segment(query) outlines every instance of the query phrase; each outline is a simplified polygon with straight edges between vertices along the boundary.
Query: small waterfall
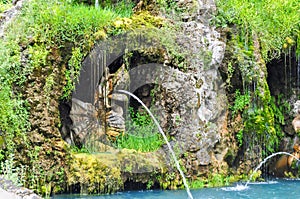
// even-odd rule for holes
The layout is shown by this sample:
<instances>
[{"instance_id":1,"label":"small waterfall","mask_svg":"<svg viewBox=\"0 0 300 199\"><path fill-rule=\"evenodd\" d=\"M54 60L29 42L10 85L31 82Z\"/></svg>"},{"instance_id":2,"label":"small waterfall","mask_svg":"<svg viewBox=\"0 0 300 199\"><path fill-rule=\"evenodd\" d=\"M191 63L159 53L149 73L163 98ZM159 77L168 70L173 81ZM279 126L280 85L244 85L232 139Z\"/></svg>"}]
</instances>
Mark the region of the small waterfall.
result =
<instances>
[{"instance_id":1,"label":"small waterfall","mask_svg":"<svg viewBox=\"0 0 300 199\"><path fill-rule=\"evenodd\" d=\"M183 182L186 189L186 191L188 195L189 199L193 199L193 197L191 193L185 177L183 172L180 167L180 165L172 148L165 134L160 126L158 122L146 105L136 96L133 94L127 91L123 90L119 90L115 91L117 92L129 95L138 101L145 109L149 114L153 120L154 122L157 126L159 131L163 137L170 151L170 153L172 157L174 160L175 164L177 168L177 169L182 177Z\"/></svg>"}]
</instances>

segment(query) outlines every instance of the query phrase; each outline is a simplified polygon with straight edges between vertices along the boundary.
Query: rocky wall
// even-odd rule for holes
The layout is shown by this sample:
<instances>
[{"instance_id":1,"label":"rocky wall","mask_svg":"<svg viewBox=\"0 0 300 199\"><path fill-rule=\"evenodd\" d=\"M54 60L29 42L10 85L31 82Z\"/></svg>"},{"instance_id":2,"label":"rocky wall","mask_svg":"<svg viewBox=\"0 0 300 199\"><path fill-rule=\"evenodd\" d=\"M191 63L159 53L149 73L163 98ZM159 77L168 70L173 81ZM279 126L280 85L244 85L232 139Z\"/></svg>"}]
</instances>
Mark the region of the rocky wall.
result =
<instances>
[{"instance_id":1,"label":"rocky wall","mask_svg":"<svg viewBox=\"0 0 300 199\"><path fill-rule=\"evenodd\" d=\"M171 35L164 38L152 38L151 30L125 34L111 40L100 43L84 61L83 69L84 73L80 78L74 94L71 107L71 120L74 115L80 118L76 121L85 121L80 112L72 111L77 110L75 101L79 100L87 106L95 107L96 113L104 114L106 117L96 117L95 124L99 124L98 128L106 138L97 139L104 145L109 145L110 139L124 133L125 114L130 104L130 98L117 94L118 89L128 90L139 96L148 107L156 110L161 125L170 139L171 146L186 169L186 175L192 179L205 176L212 170L219 171L226 173L228 166L224 160L230 147L227 143L231 138L226 128L227 106L227 100L221 77L218 71L219 66L224 56L225 44L219 32L209 25L211 15L216 9L213 2L189 1L178 1L178 6L186 9L179 15L181 19L177 19L172 22L177 24L176 35ZM69 133L79 137L82 143L85 137L93 135L97 131L91 129L82 134L73 132L77 129L82 129L82 122L77 127L74 118ZM166 38L173 41L180 48L179 52L184 55L182 60L178 62L178 57L171 53L173 46L166 46L162 40ZM164 153L170 170L175 170L169 155L169 150L164 144L159 154ZM99 67L101 74L97 72L92 74L85 71L96 71L93 67ZM84 75L92 77L88 83L83 82L87 80ZM82 90L89 91L82 95ZM138 110L139 105L135 104Z\"/></svg>"}]
</instances>

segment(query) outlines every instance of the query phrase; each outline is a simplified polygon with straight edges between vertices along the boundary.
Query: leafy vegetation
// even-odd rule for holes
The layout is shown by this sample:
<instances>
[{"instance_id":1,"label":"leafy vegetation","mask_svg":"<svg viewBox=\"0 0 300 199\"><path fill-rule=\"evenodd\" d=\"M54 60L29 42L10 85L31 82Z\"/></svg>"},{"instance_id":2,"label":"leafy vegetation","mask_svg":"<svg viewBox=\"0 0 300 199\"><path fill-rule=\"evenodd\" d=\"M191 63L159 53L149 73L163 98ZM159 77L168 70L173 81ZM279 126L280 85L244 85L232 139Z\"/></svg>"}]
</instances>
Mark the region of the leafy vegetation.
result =
<instances>
[{"instance_id":1,"label":"leafy vegetation","mask_svg":"<svg viewBox=\"0 0 300 199\"><path fill-rule=\"evenodd\" d=\"M138 150L136 151L147 152L154 151L161 147L164 142L162 137L158 131L157 127L150 116L146 112L144 113L134 112L133 109L130 109L130 113L131 117L127 120L126 121L126 131L125 135L120 135L117 139L115 143L118 148L122 148L133 149Z\"/></svg>"},{"instance_id":2,"label":"leafy vegetation","mask_svg":"<svg viewBox=\"0 0 300 199\"><path fill-rule=\"evenodd\" d=\"M4 176L2 177L8 180L9 180L13 181L11 182L18 186L24 185L25 173L25 169L23 166L19 167L16 167L14 160L14 155L12 154L9 158L2 162L1 161L0 168L0 173Z\"/></svg>"},{"instance_id":3,"label":"leafy vegetation","mask_svg":"<svg viewBox=\"0 0 300 199\"><path fill-rule=\"evenodd\" d=\"M29 132L32 130L29 120L29 104L22 94L28 85L32 85L36 83L28 81L29 77L37 75L42 80L41 88L50 108L50 102L54 87L57 83L57 76L54 75L54 71L61 73L66 81L65 87L60 94L62 98L68 98L72 91L81 66L81 61L97 40L104 39L106 35L105 27L111 27L112 22L117 18L128 17L132 12L131 7L123 5L117 8L113 6L101 7L97 9L93 6L84 5L65 0L52 1L40 0L33 0L24 4L20 15L6 28L5 35L0 41L0 120L1 145L0 148L0 160L4 163L1 168L5 177L9 167L11 172L17 172L20 164L20 151L27 156L27 167L24 169L26 180L23 184L41 194L50 194L50 191L55 192L61 191L64 187L55 186L53 180L59 184L64 178L64 170L45 170L47 164L40 164L41 159L40 154L42 153L49 158L56 153L49 150L43 152L42 147L38 146L34 147L30 146ZM11 6L11 3L4 1L0 1L0 13ZM56 63L52 63L54 59Z\"/></svg>"},{"instance_id":4,"label":"leafy vegetation","mask_svg":"<svg viewBox=\"0 0 300 199\"><path fill-rule=\"evenodd\" d=\"M216 173L211 173L207 178L196 180L189 182L189 185L191 189L197 189L207 187L214 187L227 186L236 181L241 180L237 177L229 175L231 176L229 176Z\"/></svg>"},{"instance_id":5,"label":"leafy vegetation","mask_svg":"<svg viewBox=\"0 0 300 199\"><path fill-rule=\"evenodd\" d=\"M270 99L266 105L259 106L251 104L251 100L250 96L247 91L245 95L240 95L240 93L237 89L236 94L236 98L234 102L234 106L232 108L233 113L236 113L237 110L242 113L243 123L243 128L238 131L236 135L238 142L241 147L245 138L249 142L254 142L258 140L264 140L264 143L268 152L274 152L279 145L280 139L284 136L283 132L281 128L285 123L284 115L290 109L288 104L282 102L282 98L278 97L277 103L281 101L283 104L276 103L275 97L270 98ZM251 140L247 139L247 135L253 134L254 132L257 136Z\"/></svg>"},{"instance_id":6,"label":"leafy vegetation","mask_svg":"<svg viewBox=\"0 0 300 199\"><path fill-rule=\"evenodd\" d=\"M250 46L249 43L253 40L253 36L256 35L260 40L262 57L267 61L275 57L279 56L283 47L291 46L296 40L299 50L299 45L300 33L299 29L300 23L299 0L267 0L263 1L257 0L248 0L244 1L236 0L217 0L218 14L213 22L220 27L230 27L234 24L238 26L238 30L240 35L244 41L243 45L245 50Z\"/></svg>"},{"instance_id":7,"label":"leafy vegetation","mask_svg":"<svg viewBox=\"0 0 300 199\"><path fill-rule=\"evenodd\" d=\"M228 62L228 78L226 82L230 88L231 84L230 80L233 76L232 71L241 71L243 90L247 90L251 85L255 84L256 88L248 94L246 99L238 93L236 93L234 104L231 108L234 117L237 111L242 112L243 126L237 133L237 140L241 146L244 140L254 142L260 140L264 140L267 153L274 152L278 146L279 142L283 135L281 128L284 123L284 109L288 108L286 104L282 104L282 99L278 99L272 98L266 81L266 68L265 63L274 58L278 58L286 49L290 49L292 46L296 46L297 51L299 52L300 25L299 1L295 0L286 1L282 0L277 1L271 0L262 1L258 0L248 0L244 1L236 0L217 0L218 13L212 21L216 26L228 32L229 39L227 44L227 50L231 53L231 57ZM255 135L253 141L246 138L251 135Z\"/></svg>"},{"instance_id":8,"label":"leafy vegetation","mask_svg":"<svg viewBox=\"0 0 300 199\"><path fill-rule=\"evenodd\" d=\"M141 28L151 28L165 26L162 18L151 16L149 12L141 12L132 16L133 3L129 1L118 1L114 5L111 0L102 1L100 8L94 8L94 1L76 0L58 0L54 1L38 0L31 0L23 9L21 14L8 28L5 36L0 42L0 129L1 137L5 137L4 143L0 143L0 156L2 173L10 177L17 183L23 182L23 175L17 176L13 174L18 171L13 154L24 145L29 145L28 133L31 129L29 121L29 108L27 102L22 95L22 90L26 89L26 83L31 84L28 79L34 72L38 73L49 66L53 67L45 75L42 87L46 94L46 98L50 101L50 95L56 80L51 71L57 69L63 74L65 85L60 94L61 98L68 98L73 91L75 82L79 74L82 59L93 46L95 41L104 39L109 35L119 34L125 31ZM213 22L220 27L231 27L236 35L232 38L235 48L235 55L229 69L230 74L229 79L233 76L234 68L238 66L242 73L244 85L254 80L257 72L253 67L255 63L253 37L258 36L261 46L262 57L267 61L279 55L282 49L286 49L296 44L299 52L300 47L299 34L299 2L295 0L286 1L282 0L269 0L265 1L253 0L242 1L238 0L218 0L219 14ZM247 92L243 94L236 90L235 104L231 107L234 117L237 112L242 112L244 128L238 132L237 137L241 145L245 134L255 131L259 140L262 136L267 139L267 150L272 153L277 146L282 134L280 125L284 125L284 109L287 108L286 104L279 105L280 99L274 100L266 92L257 106L251 106L252 94ZM133 113L132 119L127 122L127 133L116 140L116 146L123 148L131 148L141 151L156 151L163 143L162 139L150 117L145 114ZM25 185L40 193L49 194L52 180L62 180L63 169L49 175L39 163L40 146L32 147L28 153L30 161L34 167L30 168ZM167 48L168 52L174 59L174 63L179 69L186 70L185 52L170 38L170 34L178 34L166 28L159 31L154 31L155 35L160 34L161 43ZM224 185L231 180L217 174L210 177L206 183L210 183L214 186ZM182 12L173 1L160 1L156 1L169 12ZM162 187L174 186L181 183L172 172L166 179ZM10 2L4 0L0 2L0 13L12 6ZM79 162L76 166L76 182L83 179ZM61 65L55 65L50 61L49 57L54 57ZM192 187L199 187L203 185L201 181L195 181ZM232 24L236 24L238 28L232 28ZM77 149L73 149L78 152L85 152ZM149 181L148 188L153 185ZM89 164L89 160L82 163ZM23 57L27 59L25 64ZM52 153L47 151L46 155Z\"/></svg>"},{"instance_id":9,"label":"leafy vegetation","mask_svg":"<svg viewBox=\"0 0 300 199\"><path fill-rule=\"evenodd\" d=\"M250 102L251 98L249 91L246 91L245 94L242 95L239 90L236 90L235 93L235 98L234 105L229 108L232 110L233 117L235 117L236 113L240 111L242 111L249 106L251 101Z\"/></svg>"},{"instance_id":10,"label":"leafy vegetation","mask_svg":"<svg viewBox=\"0 0 300 199\"><path fill-rule=\"evenodd\" d=\"M0 15L3 11L7 10L12 6L11 1L3 0L2 0L0 2Z\"/></svg>"}]
</instances>

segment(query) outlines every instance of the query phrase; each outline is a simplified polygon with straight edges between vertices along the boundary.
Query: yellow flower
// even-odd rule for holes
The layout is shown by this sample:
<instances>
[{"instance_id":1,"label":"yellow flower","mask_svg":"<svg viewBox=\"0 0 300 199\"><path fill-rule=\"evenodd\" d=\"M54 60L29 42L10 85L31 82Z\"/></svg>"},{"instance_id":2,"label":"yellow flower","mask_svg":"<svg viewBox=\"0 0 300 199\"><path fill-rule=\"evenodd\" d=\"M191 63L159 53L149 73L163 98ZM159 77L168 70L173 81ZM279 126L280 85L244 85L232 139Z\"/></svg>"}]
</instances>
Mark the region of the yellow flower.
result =
<instances>
[{"instance_id":1,"label":"yellow flower","mask_svg":"<svg viewBox=\"0 0 300 199\"><path fill-rule=\"evenodd\" d=\"M114 22L114 26L117 28L121 27L123 25L123 21L122 20L118 20Z\"/></svg>"},{"instance_id":2,"label":"yellow flower","mask_svg":"<svg viewBox=\"0 0 300 199\"><path fill-rule=\"evenodd\" d=\"M106 31L100 30L95 33L94 34L96 40L103 39L105 39L107 36L108 35L104 32Z\"/></svg>"},{"instance_id":3,"label":"yellow flower","mask_svg":"<svg viewBox=\"0 0 300 199\"><path fill-rule=\"evenodd\" d=\"M287 44L291 45L292 44L294 43L294 40L289 37L286 37L286 40Z\"/></svg>"}]
</instances>

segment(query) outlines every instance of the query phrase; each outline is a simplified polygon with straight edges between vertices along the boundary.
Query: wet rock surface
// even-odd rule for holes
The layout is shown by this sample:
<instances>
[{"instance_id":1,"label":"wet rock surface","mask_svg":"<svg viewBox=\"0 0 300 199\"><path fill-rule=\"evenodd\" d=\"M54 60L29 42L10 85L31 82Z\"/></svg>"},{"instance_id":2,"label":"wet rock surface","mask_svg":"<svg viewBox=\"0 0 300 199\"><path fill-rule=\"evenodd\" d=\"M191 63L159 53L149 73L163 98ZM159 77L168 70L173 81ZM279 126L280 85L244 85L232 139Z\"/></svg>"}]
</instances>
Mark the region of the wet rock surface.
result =
<instances>
[{"instance_id":1,"label":"wet rock surface","mask_svg":"<svg viewBox=\"0 0 300 199\"><path fill-rule=\"evenodd\" d=\"M4 178L0 177L0 197L4 199L4 198L9 199L41 199L43 198L39 196L34 193L33 191L26 188L20 187L13 184L12 181L6 180Z\"/></svg>"},{"instance_id":2,"label":"wet rock surface","mask_svg":"<svg viewBox=\"0 0 300 199\"><path fill-rule=\"evenodd\" d=\"M112 193L124 189L124 185L129 181L136 183L146 183L150 180L157 181L156 175L163 175L166 171L166 166L162 163L165 161L161 159L161 154L155 153L143 153L132 150L125 149L119 150L106 146L106 153L88 154L74 154L72 160L70 171L68 173L68 184L70 185L70 189L76 191L75 187L79 185L85 188L78 191L82 194L93 193L95 192L100 193Z\"/></svg>"}]
</instances>

